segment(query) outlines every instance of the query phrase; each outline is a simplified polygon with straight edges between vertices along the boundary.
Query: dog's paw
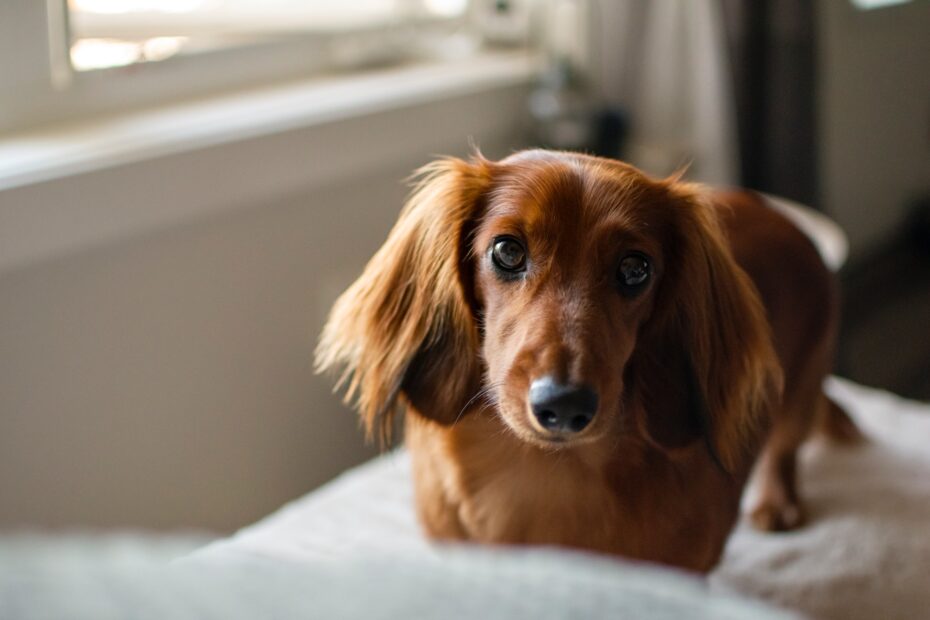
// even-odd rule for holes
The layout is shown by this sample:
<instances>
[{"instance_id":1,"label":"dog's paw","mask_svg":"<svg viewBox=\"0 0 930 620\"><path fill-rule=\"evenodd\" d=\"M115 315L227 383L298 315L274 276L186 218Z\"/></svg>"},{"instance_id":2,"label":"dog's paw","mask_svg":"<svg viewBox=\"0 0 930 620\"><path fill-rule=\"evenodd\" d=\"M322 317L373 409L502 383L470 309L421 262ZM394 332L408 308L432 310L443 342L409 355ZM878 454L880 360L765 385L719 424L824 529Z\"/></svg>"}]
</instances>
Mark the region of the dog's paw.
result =
<instances>
[{"instance_id":1,"label":"dog's paw","mask_svg":"<svg viewBox=\"0 0 930 620\"><path fill-rule=\"evenodd\" d=\"M793 530L803 524L804 519L803 512L798 504L787 502L783 503L767 502L762 502L749 513L749 520L757 530L772 532Z\"/></svg>"}]
</instances>

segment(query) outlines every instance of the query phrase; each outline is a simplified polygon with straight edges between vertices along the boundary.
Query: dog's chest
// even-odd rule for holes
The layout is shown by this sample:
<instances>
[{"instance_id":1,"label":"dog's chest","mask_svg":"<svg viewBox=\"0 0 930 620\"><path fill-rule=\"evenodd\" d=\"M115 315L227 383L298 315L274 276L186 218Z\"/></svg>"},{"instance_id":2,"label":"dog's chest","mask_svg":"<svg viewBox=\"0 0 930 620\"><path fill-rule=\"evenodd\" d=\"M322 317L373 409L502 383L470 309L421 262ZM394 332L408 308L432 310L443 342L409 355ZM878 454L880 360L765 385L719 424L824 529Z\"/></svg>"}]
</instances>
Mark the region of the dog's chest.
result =
<instances>
[{"instance_id":1,"label":"dog's chest","mask_svg":"<svg viewBox=\"0 0 930 620\"><path fill-rule=\"evenodd\" d=\"M514 453L497 468L483 459L466 459L459 463L459 482L462 493L459 517L465 527L479 540L542 544L564 544L578 546L589 546L613 533L614 537L620 520L614 496L599 470L572 458L560 458L555 455L538 455Z\"/></svg>"},{"instance_id":2,"label":"dog's chest","mask_svg":"<svg viewBox=\"0 0 930 620\"><path fill-rule=\"evenodd\" d=\"M495 421L473 418L449 430L413 434L407 438L417 443L411 447L415 452L420 503L435 501L437 496L442 496L441 509L453 513L462 537L483 542L555 544L595 548L615 545L625 520L619 499L607 480L602 462L595 458L583 458L568 451L543 451L526 445L499 428ZM449 515L435 514L436 520L442 520Z\"/></svg>"},{"instance_id":3,"label":"dog's chest","mask_svg":"<svg viewBox=\"0 0 930 620\"><path fill-rule=\"evenodd\" d=\"M556 545L580 548L704 570L715 563L734 519L738 499L706 491L706 485L692 485L679 475L663 475L646 461L629 458L611 461L595 450L549 452L529 447L500 429L496 420L484 421L476 417L449 428L426 422L408 425L407 443L413 455L419 516L430 536L442 539L463 539L486 543ZM629 451L618 445L615 450L629 456Z\"/></svg>"}]
</instances>

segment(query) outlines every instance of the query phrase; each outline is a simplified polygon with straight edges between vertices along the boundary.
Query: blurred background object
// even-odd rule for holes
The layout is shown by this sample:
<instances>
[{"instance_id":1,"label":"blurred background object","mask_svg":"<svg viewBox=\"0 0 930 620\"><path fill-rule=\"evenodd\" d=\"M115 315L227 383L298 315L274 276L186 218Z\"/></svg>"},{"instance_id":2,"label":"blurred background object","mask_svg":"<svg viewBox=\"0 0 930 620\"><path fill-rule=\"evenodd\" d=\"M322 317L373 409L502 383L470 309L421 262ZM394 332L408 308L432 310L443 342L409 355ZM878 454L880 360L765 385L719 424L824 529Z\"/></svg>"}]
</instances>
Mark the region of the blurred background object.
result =
<instances>
[{"instance_id":1,"label":"blurred background object","mask_svg":"<svg viewBox=\"0 0 930 620\"><path fill-rule=\"evenodd\" d=\"M811 205L838 221L850 236L839 371L854 380L930 400L930 206L930 3L853 0L368 0L357 2L279 0L5 0L0 6L0 423L0 527L99 527L192 528L228 533L371 456L352 414L331 392L331 379L312 374L312 349L328 308L383 240L408 191L402 180L437 154L467 155L471 143L493 158L527 146L575 149L626 159L660 176L687 165L693 180L754 188Z\"/></svg>"}]
</instances>

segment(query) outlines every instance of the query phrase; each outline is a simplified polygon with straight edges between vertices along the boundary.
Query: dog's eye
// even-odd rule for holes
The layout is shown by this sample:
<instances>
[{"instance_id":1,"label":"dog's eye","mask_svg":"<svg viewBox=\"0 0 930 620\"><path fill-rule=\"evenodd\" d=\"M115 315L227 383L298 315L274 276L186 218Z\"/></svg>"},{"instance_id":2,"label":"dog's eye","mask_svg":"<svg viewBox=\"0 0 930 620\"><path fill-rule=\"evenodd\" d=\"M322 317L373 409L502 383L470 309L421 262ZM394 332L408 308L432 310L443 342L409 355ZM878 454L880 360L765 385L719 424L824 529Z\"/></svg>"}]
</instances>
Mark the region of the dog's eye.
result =
<instances>
[{"instance_id":1,"label":"dog's eye","mask_svg":"<svg viewBox=\"0 0 930 620\"><path fill-rule=\"evenodd\" d=\"M494 264L497 268L503 271L513 273L519 272L524 270L526 265L526 250L522 243L514 237L506 236L496 237L492 244L491 257Z\"/></svg>"},{"instance_id":2,"label":"dog's eye","mask_svg":"<svg viewBox=\"0 0 930 620\"><path fill-rule=\"evenodd\" d=\"M640 253L632 253L623 257L620 262L618 267L617 276L619 286L622 292L626 294L634 294L640 291L648 281L651 274L651 266L648 258Z\"/></svg>"}]
</instances>

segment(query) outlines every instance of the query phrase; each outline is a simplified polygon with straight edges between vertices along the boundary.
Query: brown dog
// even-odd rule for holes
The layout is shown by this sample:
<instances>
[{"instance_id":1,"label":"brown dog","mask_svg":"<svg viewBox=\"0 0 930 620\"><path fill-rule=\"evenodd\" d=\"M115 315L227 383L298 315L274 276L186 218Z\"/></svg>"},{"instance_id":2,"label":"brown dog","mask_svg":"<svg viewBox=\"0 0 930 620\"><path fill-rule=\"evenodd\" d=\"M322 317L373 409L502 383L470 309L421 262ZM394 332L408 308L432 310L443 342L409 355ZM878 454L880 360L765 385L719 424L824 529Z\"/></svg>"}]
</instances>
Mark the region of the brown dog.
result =
<instances>
[{"instance_id":1,"label":"brown dog","mask_svg":"<svg viewBox=\"0 0 930 620\"><path fill-rule=\"evenodd\" d=\"M752 192L717 193L676 179L654 180L624 163L569 153L526 151L500 161L444 159L431 165L383 247L335 305L318 348L318 369L342 368L367 430L388 434L397 405L407 404L406 443L413 457L418 513L427 533L436 538L486 542L566 545L706 571L715 565L737 517L743 487L756 460L761 492L751 515L756 526L771 530L793 528L803 519L796 489L795 453L818 417L847 429L845 414L824 396L821 385L832 364L838 300L833 279L809 239Z\"/></svg>"}]
</instances>

